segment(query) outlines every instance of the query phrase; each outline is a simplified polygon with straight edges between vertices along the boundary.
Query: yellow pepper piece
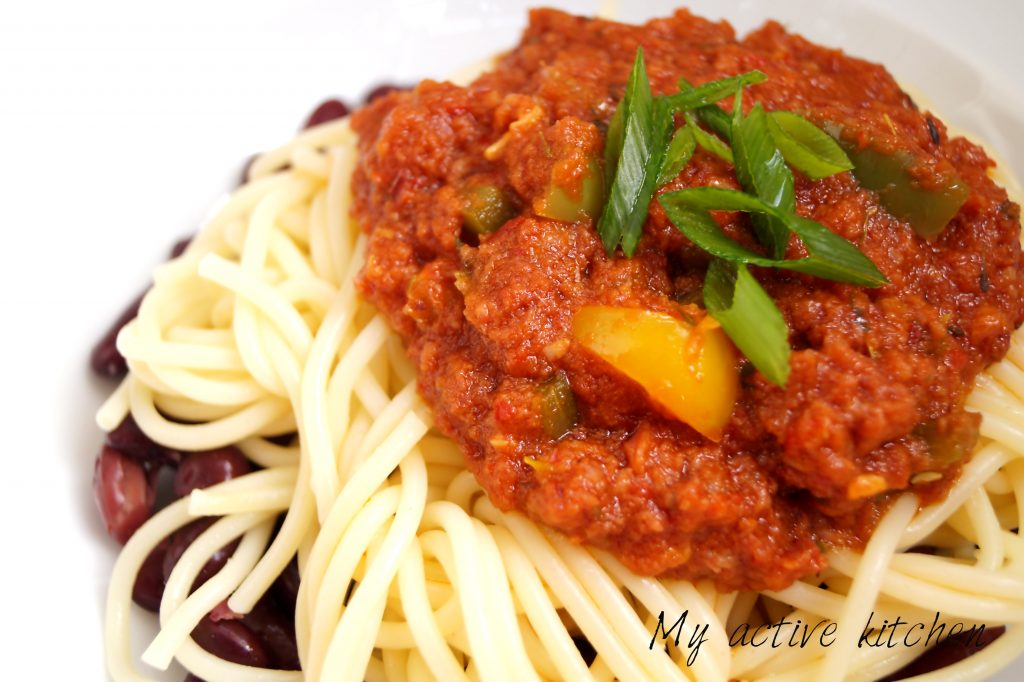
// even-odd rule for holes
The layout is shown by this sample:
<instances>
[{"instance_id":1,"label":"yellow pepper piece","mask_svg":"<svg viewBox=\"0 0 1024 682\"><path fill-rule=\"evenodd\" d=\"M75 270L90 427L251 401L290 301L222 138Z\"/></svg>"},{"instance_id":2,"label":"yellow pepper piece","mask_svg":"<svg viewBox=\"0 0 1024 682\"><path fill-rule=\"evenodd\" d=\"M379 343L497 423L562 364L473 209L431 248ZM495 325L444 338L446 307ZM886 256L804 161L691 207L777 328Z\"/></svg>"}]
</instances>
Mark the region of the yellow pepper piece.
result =
<instances>
[{"instance_id":1,"label":"yellow pepper piece","mask_svg":"<svg viewBox=\"0 0 1024 682\"><path fill-rule=\"evenodd\" d=\"M667 314L638 309L594 305L581 308L574 317L572 331L577 341L643 387L653 399L673 415L713 441L719 441L728 422L738 393L737 355L732 345L718 324L708 316L695 326Z\"/></svg>"}]
</instances>

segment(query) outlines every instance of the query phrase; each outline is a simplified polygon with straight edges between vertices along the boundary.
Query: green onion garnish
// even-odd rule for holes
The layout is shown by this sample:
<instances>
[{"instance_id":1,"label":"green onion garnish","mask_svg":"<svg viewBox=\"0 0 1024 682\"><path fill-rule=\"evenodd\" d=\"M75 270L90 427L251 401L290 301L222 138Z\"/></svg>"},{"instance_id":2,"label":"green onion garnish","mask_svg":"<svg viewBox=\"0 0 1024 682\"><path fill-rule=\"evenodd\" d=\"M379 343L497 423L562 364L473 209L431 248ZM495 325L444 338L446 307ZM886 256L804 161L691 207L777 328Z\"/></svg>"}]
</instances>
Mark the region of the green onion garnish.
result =
<instances>
[{"instance_id":1,"label":"green onion garnish","mask_svg":"<svg viewBox=\"0 0 1024 682\"><path fill-rule=\"evenodd\" d=\"M799 115L786 111L774 111L767 115L768 130L775 145L789 164L814 181L845 171L852 170L853 164L836 141L826 133Z\"/></svg>"},{"instance_id":2,"label":"green onion garnish","mask_svg":"<svg viewBox=\"0 0 1024 682\"><path fill-rule=\"evenodd\" d=\"M702 186L663 194L658 199L670 221L694 244L713 256L702 291L706 308L759 371L772 382L784 386L789 372L788 330L781 312L750 272L747 265L785 269L830 280L869 287L883 286L889 281L857 247L815 221L796 215L792 166L814 181L853 168L848 157L831 137L797 114L782 111L767 112L758 104L745 116L742 105L743 89L767 79L759 70L694 86L683 78L675 95L653 97L642 53L638 50L623 99L613 117L606 138L606 185L611 189L597 228L609 256L620 246L627 257L635 253L655 190L680 174L698 147L734 165L743 192ZM729 238L709 211L744 212L750 214L755 235L767 254L758 253ZM803 243L808 255L797 259L783 258L793 234ZM733 100L732 116L716 104L731 96ZM673 114L682 114L685 124L673 133Z\"/></svg>"},{"instance_id":3,"label":"green onion garnish","mask_svg":"<svg viewBox=\"0 0 1024 682\"><path fill-rule=\"evenodd\" d=\"M684 125L675 131L662 163L657 182L658 186L666 184L676 177L689 162L696 148L696 140L693 133L694 126Z\"/></svg>"},{"instance_id":4,"label":"green onion garnish","mask_svg":"<svg viewBox=\"0 0 1024 682\"><path fill-rule=\"evenodd\" d=\"M687 83L680 93L665 97L670 107L673 112L692 111L710 105L734 95L741 91L743 87L756 84L767 80L767 76L763 72L755 70L736 76L712 81L696 87L691 86Z\"/></svg>"},{"instance_id":5,"label":"green onion garnish","mask_svg":"<svg viewBox=\"0 0 1024 682\"><path fill-rule=\"evenodd\" d=\"M739 349L768 380L780 386L785 386L790 371L789 360L791 351L788 341L788 328L780 312L766 292L742 263L738 265L714 258L709 267L705 279L703 294L707 310L722 327Z\"/></svg>"},{"instance_id":6,"label":"green onion garnish","mask_svg":"<svg viewBox=\"0 0 1024 682\"><path fill-rule=\"evenodd\" d=\"M624 97L620 103L609 129L606 141L606 176L611 178L610 189L605 207L598 221L597 228L608 254L612 254L619 245L627 257L632 255L640 238L650 202L653 195L671 127L671 115L662 98L656 103L652 95L644 63L642 49L638 48L633 68L628 80Z\"/></svg>"},{"instance_id":7,"label":"green onion garnish","mask_svg":"<svg viewBox=\"0 0 1024 682\"><path fill-rule=\"evenodd\" d=\"M733 152L729 144L718 137L705 131L700 127L697 115L692 112L685 112L684 116L688 127L689 126L698 146L706 151L720 158L728 163L733 164L734 160Z\"/></svg>"},{"instance_id":8,"label":"green onion garnish","mask_svg":"<svg viewBox=\"0 0 1024 682\"><path fill-rule=\"evenodd\" d=\"M795 212L794 179L781 153L772 142L764 110L757 104L748 117L743 117L738 107L732 121L732 139L737 177L745 190L773 207L789 213ZM752 215L752 223L757 236L773 258L782 258L789 240L789 231L780 218L764 214Z\"/></svg>"},{"instance_id":9,"label":"green onion garnish","mask_svg":"<svg viewBox=\"0 0 1024 682\"><path fill-rule=\"evenodd\" d=\"M792 270L835 281L870 287L884 286L888 281L871 260L852 244L816 222L777 208L753 196L739 191L707 187L699 187L662 194L658 199L673 224L696 245L711 254L731 261ZM796 234L803 242L808 252L808 257L790 260L765 258L747 249L728 237L709 214L710 210L747 212L775 219L788 232Z\"/></svg>"}]
</instances>

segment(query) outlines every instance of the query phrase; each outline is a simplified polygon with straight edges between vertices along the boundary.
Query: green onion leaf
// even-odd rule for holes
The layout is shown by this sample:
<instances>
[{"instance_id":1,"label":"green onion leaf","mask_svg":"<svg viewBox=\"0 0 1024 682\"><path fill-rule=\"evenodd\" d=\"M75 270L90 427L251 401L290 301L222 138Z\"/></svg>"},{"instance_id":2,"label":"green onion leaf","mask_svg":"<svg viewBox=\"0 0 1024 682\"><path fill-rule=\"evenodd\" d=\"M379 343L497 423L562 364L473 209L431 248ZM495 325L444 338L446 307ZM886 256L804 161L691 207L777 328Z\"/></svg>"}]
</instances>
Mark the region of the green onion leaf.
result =
<instances>
[{"instance_id":1,"label":"green onion leaf","mask_svg":"<svg viewBox=\"0 0 1024 682\"><path fill-rule=\"evenodd\" d=\"M636 58L627 83L625 94L613 118L606 141L606 168L612 179L607 202L598 222L597 228L607 252L610 256L620 244L626 257L632 255L640 238L657 179L672 123L672 115L663 98L653 99L645 67L642 48L638 48ZM621 135L614 129L621 125ZM614 117L621 117L620 121L616 122Z\"/></svg>"},{"instance_id":2,"label":"green onion leaf","mask_svg":"<svg viewBox=\"0 0 1024 682\"><path fill-rule=\"evenodd\" d=\"M718 106L713 106L702 107L694 112L697 120L704 125L714 134L728 143L731 143L732 133L732 125L731 116Z\"/></svg>"},{"instance_id":3,"label":"green onion leaf","mask_svg":"<svg viewBox=\"0 0 1024 682\"><path fill-rule=\"evenodd\" d=\"M838 143L830 136L809 121L794 113L786 111L772 111L767 118L768 129L774 142L788 163L813 180L819 180L854 168L853 164Z\"/></svg>"},{"instance_id":4,"label":"green onion leaf","mask_svg":"<svg viewBox=\"0 0 1024 682\"><path fill-rule=\"evenodd\" d=\"M680 173L690 160L696 148L696 142L690 126L684 125L675 132L663 160L657 183L658 187L672 181Z\"/></svg>"},{"instance_id":5,"label":"green onion leaf","mask_svg":"<svg viewBox=\"0 0 1024 682\"><path fill-rule=\"evenodd\" d=\"M624 107L619 106L613 115L606 132L604 153L605 159L604 169L605 173L605 187L610 188L614 180L622 147Z\"/></svg>"},{"instance_id":6,"label":"green onion leaf","mask_svg":"<svg viewBox=\"0 0 1024 682\"><path fill-rule=\"evenodd\" d=\"M673 107L673 111L682 111L687 124L698 146L731 164L734 163L732 150L729 146L732 134L732 121L728 114L713 103L712 95L720 95L719 99L740 93L744 84L744 79L754 82L764 81L764 73L757 71L753 71L741 76L711 82L695 88L684 78L679 81L679 87L683 92L668 99L687 97L687 102L706 102L701 106L697 106L691 109ZM700 127L700 122L706 125L713 131L709 133ZM676 104L682 104L684 100L676 99Z\"/></svg>"},{"instance_id":7,"label":"green onion leaf","mask_svg":"<svg viewBox=\"0 0 1024 682\"><path fill-rule=\"evenodd\" d=\"M742 107L743 98L742 100L743 90L738 90L734 98L732 112L732 127L736 127L734 126L743 119L743 105Z\"/></svg>"},{"instance_id":8,"label":"green onion leaf","mask_svg":"<svg viewBox=\"0 0 1024 682\"><path fill-rule=\"evenodd\" d=\"M736 162L736 171L741 184L763 201L784 211L791 211L795 210L794 185L793 177L787 166L783 156L773 143L768 128L768 118L761 106L757 104L748 116L733 124L733 149Z\"/></svg>"},{"instance_id":9,"label":"green onion leaf","mask_svg":"<svg viewBox=\"0 0 1024 682\"><path fill-rule=\"evenodd\" d=\"M695 245L712 255L731 262L756 265L794 271L834 281L858 283L872 282L864 286L872 286L873 280L866 279L863 273L846 267L842 261L835 261L821 253L828 254L831 241L823 248L819 246L816 254L800 259L774 259L761 256L729 238L718 224L706 210L682 207L673 204L669 201L660 201L672 223ZM814 241L816 233L804 226L804 234L810 234L810 241ZM820 228L817 223L806 221Z\"/></svg>"},{"instance_id":10,"label":"green onion leaf","mask_svg":"<svg viewBox=\"0 0 1024 682\"><path fill-rule=\"evenodd\" d=\"M672 198L673 193L660 195L659 200L671 222L695 245L713 256L734 262L760 265L768 267L775 266L778 261L763 256L748 249L729 237L711 215L706 210L688 207L677 202Z\"/></svg>"},{"instance_id":11,"label":"green onion leaf","mask_svg":"<svg viewBox=\"0 0 1024 682\"><path fill-rule=\"evenodd\" d=\"M718 322L740 350L768 380L780 386L785 386L790 371L789 362L791 351L788 341L788 328L781 313L772 300L743 264L733 264L716 258L711 263L707 272L704 285L704 302L709 313Z\"/></svg>"},{"instance_id":12,"label":"green onion leaf","mask_svg":"<svg viewBox=\"0 0 1024 682\"><path fill-rule=\"evenodd\" d=\"M694 112L698 121L708 127L711 132L727 142L731 142L731 129L732 119L725 111L718 106L714 105L698 107ZM688 92L695 88L684 78L679 81L679 88L684 92Z\"/></svg>"},{"instance_id":13,"label":"green onion leaf","mask_svg":"<svg viewBox=\"0 0 1024 682\"><path fill-rule=\"evenodd\" d=\"M691 130L691 134L693 135L698 146L727 162L731 164L734 163L733 153L731 148L724 142L714 135L705 131L701 128L697 119L696 115L690 112L684 114L687 125Z\"/></svg>"},{"instance_id":14,"label":"green onion leaf","mask_svg":"<svg viewBox=\"0 0 1024 682\"><path fill-rule=\"evenodd\" d=\"M662 194L658 199L672 223L697 245L720 257L735 261L792 270L826 279L869 287L878 287L887 284L888 280L877 268L874 263L852 244L817 222L781 210L753 196L738 191L706 187L700 187ZM722 230L710 216L697 218L695 214L700 211L706 212L711 210L736 211L766 215L777 219L802 240L809 254L807 258L792 260L782 260L760 257L736 244L736 250L725 244L725 240L731 241L724 233L714 234Z\"/></svg>"},{"instance_id":15,"label":"green onion leaf","mask_svg":"<svg viewBox=\"0 0 1024 682\"><path fill-rule=\"evenodd\" d=\"M680 88L682 92L667 97L672 112L675 113L695 110L707 106L740 92L744 87L765 81L768 77L763 72L755 70L746 73L713 81L694 87L684 79L680 81Z\"/></svg>"},{"instance_id":16,"label":"green onion leaf","mask_svg":"<svg viewBox=\"0 0 1024 682\"><path fill-rule=\"evenodd\" d=\"M795 207L793 175L771 137L768 125L768 117L761 106L757 104L746 118L735 112L732 125L732 142L737 176L744 189L774 207L792 213ZM756 214L752 218L752 223L759 240L765 246L772 257L777 259L783 256L789 240L789 231L780 219L771 216Z\"/></svg>"}]
</instances>

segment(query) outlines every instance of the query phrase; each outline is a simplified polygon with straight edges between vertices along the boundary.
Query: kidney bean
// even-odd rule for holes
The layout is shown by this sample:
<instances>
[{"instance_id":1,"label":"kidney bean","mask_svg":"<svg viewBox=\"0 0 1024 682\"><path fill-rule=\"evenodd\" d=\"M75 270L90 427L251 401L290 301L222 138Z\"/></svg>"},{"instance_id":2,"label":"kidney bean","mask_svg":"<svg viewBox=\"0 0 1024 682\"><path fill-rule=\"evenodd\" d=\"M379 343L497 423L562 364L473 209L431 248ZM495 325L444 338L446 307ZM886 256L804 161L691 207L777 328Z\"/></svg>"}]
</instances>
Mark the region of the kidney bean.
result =
<instances>
[{"instance_id":1,"label":"kidney bean","mask_svg":"<svg viewBox=\"0 0 1024 682\"><path fill-rule=\"evenodd\" d=\"M267 650L273 667L284 670L296 670L300 669L293 619L284 615L271 600L264 597L256 605L250 613L243 616L240 622L259 636Z\"/></svg>"},{"instance_id":2,"label":"kidney bean","mask_svg":"<svg viewBox=\"0 0 1024 682\"><path fill-rule=\"evenodd\" d=\"M879 682L894 682L944 668L968 657L990 644L1005 632L1005 626L986 627L979 637L976 630L972 633L961 633L945 639L899 670L884 678Z\"/></svg>"},{"instance_id":3,"label":"kidney bean","mask_svg":"<svg viewBox=\"0 0 1024 682\"><path fill-rule=\"evenodd\" d=\"M582 635L572 636L572 641L576 646L584 661L588 666L591 665L596 658L596 651L588 640Z\"/></svg>"},{"instance_id":4,"label":"kidney bean","mask_svg":"<svg viewBox=\"0 0 1024 682\"><path fill-rule=\"evenodd\" d=\"M293 617L286 617L277 606L274 600L266 593L248 614L239 614L228 607L226 600L214 607L207 616L214 623L226 620L238 620L258 636L267 649L271 665L277 669L298 670L299 664Z\"/></svg>"},{"instance_id":5,"label":"kidney bean","mask_svg":"<svg viewBox=\"0 0 1024 682\"><path fill-rule=\"evenodd\" d=\"M109 446L149 467L159 467L165 465L176 466L181 457L181 453L161 445L149 438L138 426L133 417L129 414L115 429L107 434L105 443Z\"/></svg>"},{"instance_id":6,"label":"kidney bean","mask_svg":"<svg viewBox=\"0 0 1024 682\"><path fill-rule=\"evenodd\" d=\"M293 558L274 582L271 587L270 593L274 600L275 605L286 615L294 616L295 606L297 601L300 579L296 558Z\"/></svg>"},{"instance_id":7,"label":"kidney bean","mask_svg":"<svg viewBox=\"0 0 1024 682\"><path fill-rule=\"evenodd\" d=\"M241 620L244 614L237 613L227 605L227 600L224 600L215 606L208 614L211 619L216 622L222 620Z\"/></svg>"},{"instance_id":8,"label":"kidney bean","mask_svg":"<svg viewBox=\"0 0 1024 682\"><path fill-rule=\"evenodd\" d=\"M173 245L169 255L169 259L173 259L179 257L185 250L193 240L194 236L188 236L179 240Z\"/></svg>"},{"instance_id":9,"label":"kidney bean","mask_svg":"<svg viewBox=\"0 0 1024 682\"><path fill-rule=\"evenodd\" d=\"M96 461L93 484L95 498L108 532L117 541L124 544L131 536L151 515L155 501L155 492L146 471L139 462L105 445Z\"/></svg>"},{"instance_id":10,"label":"kidney bean","mask_svg":"<svg viewBox=\"0 0 1024 682\"><path fill-rule=\"evenodd\" d=\"M292 445L297 435L296 431L287 433L264 437L266 440L278 446L287 447Z\"/></svg>"},{"instance_id":11,"label":"kidney bean","mask_svg":"<svg viewBox=\"0 0 1024 682\"><path fill-rule=\"evenodd\" d=\"M179 497L187 495L194 489L208 487L251 472L251 464L236 447L226 447L214 450L186 453L181 461L174 482L174 494Z\"/></svg>"},{"instance_id":12,"label":"kidney bean","mask_svg":"<svg viewBox=\"0 0 1024 682\"><path fill-rule=\"evenodd\" d=\"M365 97L365 102L368 104L393 92L396 92L408 89L408 88L391 84L381 84L370 90Z\"/></svg>"},{"instance_id":13,"label":"kidney bean","mask_svg":"<svg viewBox=\"0 0 1024 682\"><path fill-rule=\"evenodd\" d=\"M330 121L346 117L350 112L349 106L337 99L327 99L318 105L313 111L307 119L303 127L305 129Z\"/></svg>"},{"instance_id":14,"label":"kidney bean","mask_svg":"<svg viewBox=\"0 0 1024 682\"><path fill-rule=\"evenodd\" d=\"M206 615L191 633L196 643L208 652L225 660L245 665L260 667L267 667L270 661L266 647L257 635L240 621L234 620L214 621Z\"/></svg>"},{"instance_id":15,"label":"kidney bean","mask_svg":"<svg viewBox=\"0 0 1024 682\"><path fill-rule=\"evenodd\" d=\"M127 371L127 364L125 359L116 348L116 338L121 329L129 322L137 316L143 295L139 295L116 319L92 350L90 358L90 364L93 371L101 377L115 379L123 377Z\"/></svg>"},{"instance_id":16,"label":"kidney bean","mask_svg":"<svg viewBox=\"0 0 1024 682\"><path fill-rule=\"evenodd\" d=\"M183 682L206 682L201 678L192 673L188 673L185 678Z\"/></svg>"},{"instance_id":17,"label":"kidney bean","mask_svg":"<svg viewBox=\"0 0 1024 682\"><path fill-rule=\"evenodd\" d=\"M169 542L168 539L163 539L150 553L141 566L135 580L132 597L134 602L145 609L154 612L158 612L165 585L165 580L163 572L163 564Z\"/></svg>"},{"instance_id":18,"label":"kidney bean","mask_svg":"<svg viewBox=\"0 0 1024 682\"><path fill-rule=\"evenodd\" d=\"M185 550L205 531L216 521L218 517L204 517L194 521L174 532L168 539L168 544L162 564L162 579L166 581ZM237 538L218 550L213 554L200 571L192 586L191 591L195 590L219 571L233 554L238 545Z\"/></svg>"}]
</instances>

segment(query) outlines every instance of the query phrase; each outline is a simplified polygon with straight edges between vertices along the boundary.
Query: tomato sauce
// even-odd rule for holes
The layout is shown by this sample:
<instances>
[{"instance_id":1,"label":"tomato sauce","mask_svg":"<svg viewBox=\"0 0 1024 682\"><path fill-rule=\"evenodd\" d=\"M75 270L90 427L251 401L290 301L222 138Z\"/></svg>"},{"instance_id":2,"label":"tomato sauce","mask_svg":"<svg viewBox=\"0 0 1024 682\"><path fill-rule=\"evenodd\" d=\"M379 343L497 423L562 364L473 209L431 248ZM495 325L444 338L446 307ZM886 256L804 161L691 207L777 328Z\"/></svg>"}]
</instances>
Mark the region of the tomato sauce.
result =
<instances>
[{"instance_id":1,"label":"tomato sauce","mask_svg":"<svg viewBox=\"0 0 1024 682\"><path fill-rule=\"evenodd\" d=\"M713 580L720 589L778 589L825 566L822 547L863 544L894 493L913 489L924 503L944 495L976 438L978 419L962 407L974 375L1006 353L1011 333L1023 320L1019 208L987 175L993 163L976 144L948 136L942 122L918 108L884 68L808 42L771 22L740 40L728 24L708 22L684 11L638 26L574 17L554 10L535 10L520 43L468 87L426 80L411 91L386 94L352 116L361 155L353 178L354 216L371 236L359 287L404 338L418 370L420 390L443 432L461 444L468 466L497 507L517 510L579 542L608 549L637 573ZM797 210L857 245L892 282L879 289L865 289L778 270L752 269L787 319L793 351L789 382L780 389L742 362L740 391L722 440L714 443L661 409L640 386L572 340L574 312L591 303L678 313L700 288L709 258L677 232L654 201L634 257L606 257L591 220L568 222L542 217L552 181L578 195L589 165L602 157L605 131L620 99L638 46L643 47L654 93L675 93L680 76L696 84L760 68L769 78L744 93L744 105L794 111L820 124L837 123L852 143L909 157L914 178L925 189L955 173L971 190L954 219L932 243L887 211L849 172L814 182L796 173ZM686 168L659 193L694 186L738 187L732 166L700 150ZM552 434L545 425L543 385L557 375L567 378L578 411L566 434ZM499 229L482 235L466 230L467 197L480 188L502 198ZM723 216L728 234L752 244L746 216ZM786 257L805 254L795 239Z\"/></svg>"}]
</instances>

